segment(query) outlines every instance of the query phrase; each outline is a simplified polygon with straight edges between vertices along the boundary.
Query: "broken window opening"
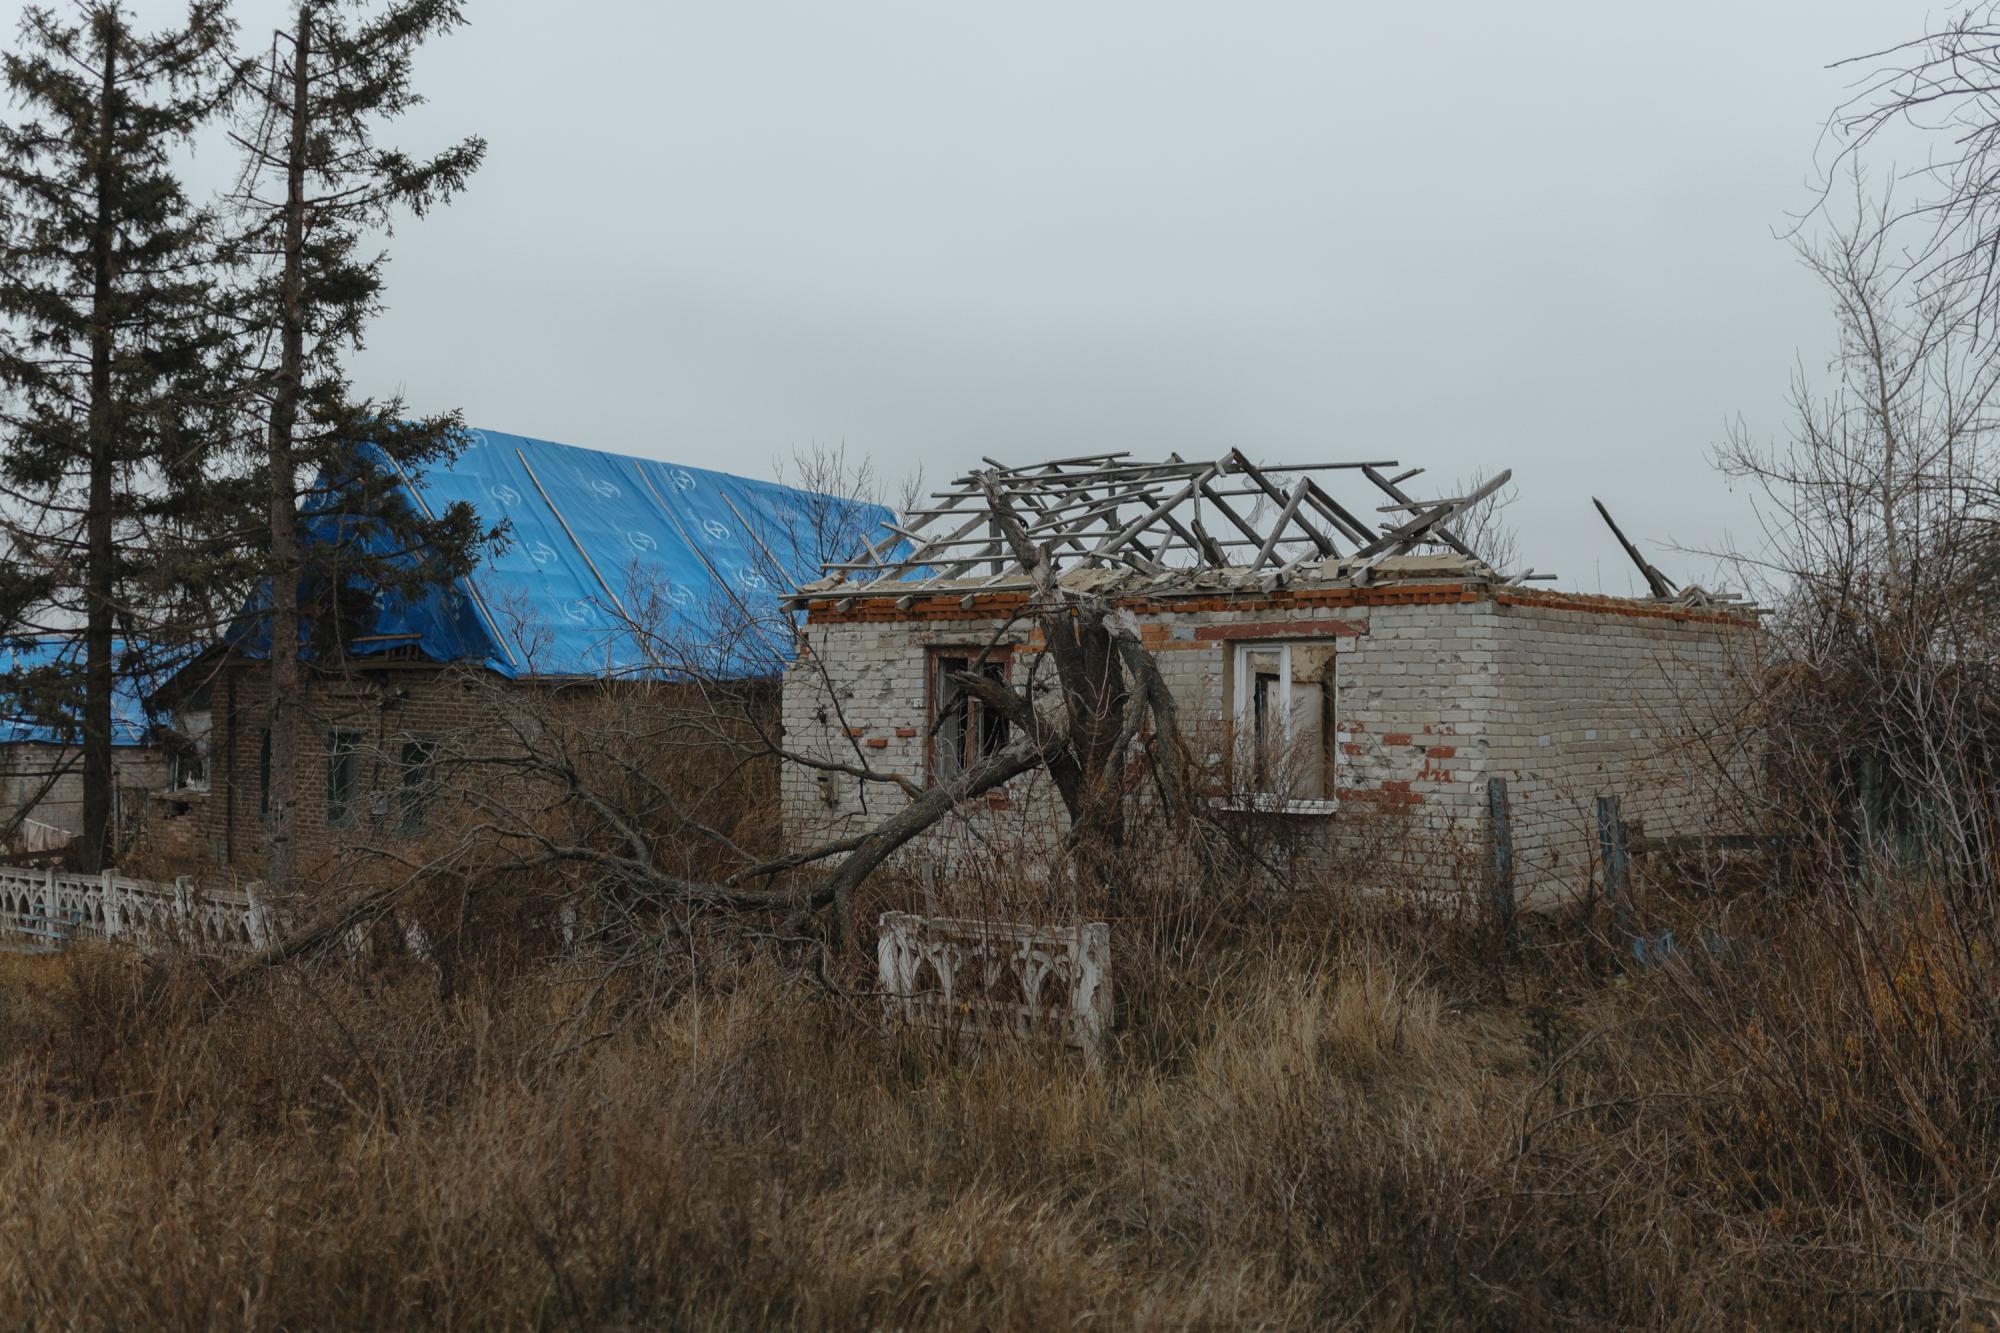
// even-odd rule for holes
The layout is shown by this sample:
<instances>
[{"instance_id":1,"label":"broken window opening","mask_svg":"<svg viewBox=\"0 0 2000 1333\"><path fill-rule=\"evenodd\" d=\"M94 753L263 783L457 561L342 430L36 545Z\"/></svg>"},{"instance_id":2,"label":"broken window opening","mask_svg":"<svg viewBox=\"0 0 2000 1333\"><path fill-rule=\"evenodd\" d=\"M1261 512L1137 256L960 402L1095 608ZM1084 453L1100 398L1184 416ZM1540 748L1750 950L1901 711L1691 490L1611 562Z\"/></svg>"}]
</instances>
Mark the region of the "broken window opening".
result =
<instances>
[{"instance_id":1,"label":"broken window opening","mask_svg":"<svg viewBox=\"0 0 2000 1333\"><path fill-rule=\"evenodd\" d=\"M169 792L206 792L209 788L209 753L212 730L212 714L208 689L204 686L174 718L176 735L169 756L168 788Z\"/></svg>"},{"instance_id":2,"label":"broken window opening","mask_svg":"<svg viewBox=\"0 0 2000 1333\"><path fill-rule=\"evenodd\" d=\"M400 756L401 766L399 833L404 836L417 836L425 830L432 801L437 789L436 770L439 744L433 737L410 737L402 743Z\"/></svg>"},{"instance_id":3,"label":"broken window opening","mask_svg":"<svg viewBox=\"0 0 2000 1333\"><path fill-rule=\"evenodd\" d=\"M933 653L931 676L931 723L930 771L933 782L955 778L975 763L1002 751L1011 739L1007 717L977 701L950 678L953 674L973 671L977 652ZM978 665L978 674L1004 686L1006 680L1006 662L989 657Z\"/></svg>"},{"instance_id":4,"label":"broken window opening","mask_svg":"<svg viewBox=\"0 0 2000 1333\"><path fill-rule=\"evenodd\" d=\"M358 753L362 737L357 731L333 730L328 733L325 825L331 828L353 827L356 821L356 800L358 793L359 771Z\"/></svg>"},{"instance_id":5,"label":"broken window opening","mask_svg":"<svg viewBox=\"0 0 2000 1333\"><path fill-rule=\"evenodd\" d=\"M1313 813L1333 808L1337 790L1335 720L1335 653L1332 641L1303 640L1288 642L1249 642L1236 644L1230 666L1234 689L1237 793L1261 808L1269 797L1290 813Z\"/></svg>"}]
</instances>

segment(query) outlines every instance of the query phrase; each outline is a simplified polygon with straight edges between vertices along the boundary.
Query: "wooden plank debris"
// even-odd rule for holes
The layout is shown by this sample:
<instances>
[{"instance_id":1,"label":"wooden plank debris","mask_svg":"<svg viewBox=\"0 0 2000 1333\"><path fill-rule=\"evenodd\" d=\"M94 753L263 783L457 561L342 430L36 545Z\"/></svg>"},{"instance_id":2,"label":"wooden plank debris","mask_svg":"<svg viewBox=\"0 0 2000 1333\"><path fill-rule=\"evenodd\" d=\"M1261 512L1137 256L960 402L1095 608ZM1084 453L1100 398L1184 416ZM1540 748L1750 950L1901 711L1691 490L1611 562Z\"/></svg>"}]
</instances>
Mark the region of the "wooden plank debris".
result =
<instances>
[{"instance_id":1,"label":"wooden plank debris","mask_svg":"<svg viewBox=\"0 0 2000 1333\"><path fill-rule=\"evenodd\" d=\"M1654 566L1647 561L1614 520L1602 501L1593 496L1593 504L1628 556L1637 567L1646 581L1653 598L1670 599L1676 595L1678 585L1669 580Z\"/></svg>"}]
</instances>

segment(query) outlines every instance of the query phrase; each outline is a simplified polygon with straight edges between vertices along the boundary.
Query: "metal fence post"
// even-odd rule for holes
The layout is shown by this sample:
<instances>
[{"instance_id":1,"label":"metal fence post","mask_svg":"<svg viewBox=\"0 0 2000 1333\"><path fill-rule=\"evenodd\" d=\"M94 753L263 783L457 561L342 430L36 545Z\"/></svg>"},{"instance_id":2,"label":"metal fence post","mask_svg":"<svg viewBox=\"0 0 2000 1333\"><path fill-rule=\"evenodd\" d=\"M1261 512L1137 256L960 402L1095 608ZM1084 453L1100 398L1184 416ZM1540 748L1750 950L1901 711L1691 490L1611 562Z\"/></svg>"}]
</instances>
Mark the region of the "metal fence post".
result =
<instances>
[{"instance_id":1,"label":"metal fence post","mask_svg":"<svg viewBox=\"0 0 2000 1333\"><path fill-rule=\"evenodd\" d=\"M1621 817L1619 796L1599 796L1596 800L1596 810L1600 856L1603 873L1603 898L1613 917L1614 928L1622 935L1629 933L1629 857L1625 827Z\"/></svg>"},{"instance_id":2,"label":"metal fence post","mask_svg":"<svg viewBox=\"0 0 2000 1333\"><path fill-rule=\"evenodd\" d=\"M1489 778L1487 790L1489 823L1492 857L1492 884L1493 906L1497 923L1510 953L1518 952L1517 906L1515 895L1513 851L1507 781L1502 777Z\"/></svg>"}]
</instances>

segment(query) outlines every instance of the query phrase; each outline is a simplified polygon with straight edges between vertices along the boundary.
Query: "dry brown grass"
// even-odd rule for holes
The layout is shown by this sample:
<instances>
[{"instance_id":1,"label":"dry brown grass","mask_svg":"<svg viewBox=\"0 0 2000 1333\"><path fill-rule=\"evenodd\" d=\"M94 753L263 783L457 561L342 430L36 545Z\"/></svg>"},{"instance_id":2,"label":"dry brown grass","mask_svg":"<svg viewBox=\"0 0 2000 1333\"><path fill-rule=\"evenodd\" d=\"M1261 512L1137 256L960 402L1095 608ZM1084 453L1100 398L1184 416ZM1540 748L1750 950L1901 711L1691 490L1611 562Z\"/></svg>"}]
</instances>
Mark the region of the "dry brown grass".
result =
<instances>
[{"instance_id":1,"label":"dry brown grass","mask_svg":"<svg viewBox=\"0 0 2000 1333\"><path fill-rule=\"evenodd\" d=\"M153 1326L1250 1327L1977 1325L1994 1312L1992 1057L1962 968L1911 938L1888 979L1850 974L1833 934L1765 939L1758 962L1603 979L1566 961L1588 943L1547 937L1523 965L1497 973L1475 931L1446 922L1365 917L1260 920L1252 941L1136 960L1132 1023L1101 1076L1060 1052L1008 1046L951 1057L916 1037L883 1033L768 949L716 942L604 980L587 961L478 973L444 1001L426 970L396 962L362 975L324 964L272 975L219 1011L203 1004L200 976L97 951L7 967L0 1028L8 1049L0 1106L0 1322L94 1328ZM1881 1018L1896 993L1922 1000L1905 1032ZM1948 1059L1956 1089L1898 1087Z\"/></svg>"},{"instance_id":2,"label":"dry brown grass","mask_svg":"<svg viewBox=\"0 0 2000 1333\"><path fill-rule=\"evenodd\" d=\"M60 986L67 972L65 961L55 954L20 952L0 952L0 991L11 993L32 993Z\"/></svg>"}]
</instances>

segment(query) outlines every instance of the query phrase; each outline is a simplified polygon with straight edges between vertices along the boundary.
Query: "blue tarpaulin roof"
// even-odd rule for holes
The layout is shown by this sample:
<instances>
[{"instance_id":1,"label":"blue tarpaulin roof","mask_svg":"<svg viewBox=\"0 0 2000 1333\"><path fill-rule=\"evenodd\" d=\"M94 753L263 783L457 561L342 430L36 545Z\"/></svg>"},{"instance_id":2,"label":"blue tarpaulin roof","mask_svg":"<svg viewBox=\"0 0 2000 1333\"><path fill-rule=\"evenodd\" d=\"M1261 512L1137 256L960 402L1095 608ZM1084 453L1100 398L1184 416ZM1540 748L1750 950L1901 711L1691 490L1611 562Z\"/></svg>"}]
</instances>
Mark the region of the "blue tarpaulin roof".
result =
<instances>
[{"instance_id":1,"label":"blue tarpaulin roof","mask_svg":"<svg viewBox=\"0 0 2000 1333\"><path fill-rule=\"evenodd\" d=\"M144 647L138 655L145 660L143 668L133 670L127 642L114 639L113 652L115 679L113 700L112 745L130 748L147 744L153 723L144 699L179 665L151 647ZM85 650L80 636L50 635L29 639L0 642L0 691L4 691L9 678L49 668L58 668L65 677L74 676L80 692ZM59 723L13 716L18 700L0 696L0 743L76 744L81 738L80 717Z\"/></svg>"},{"instance_id":2,"label":"blue tarpaulin roof","mask_svg":"<svg viewBox=\"0 0 2000 1333\"><path fill-rule=\"evenodd\" d=\"M788 586L817 578L822 559L848 555L858 537L879 537L889 510L734 475L475 429L455 461L406 478L420 509L436 516L459 500L471 504L485 526L505 524L507 541L454 586L407 599L388 589L375 594L373 622L352 635L348 652L366 655L413 647L430 661L479 664L509 677L655 674L698 661L701 669L737 677L764 674L793 651L778 605ZM233 636L240 647L257 654L268 645L268 628L252 605ZM341 518L308 515L308 540L333 540Z\"/></svg>"}]
</instances>

